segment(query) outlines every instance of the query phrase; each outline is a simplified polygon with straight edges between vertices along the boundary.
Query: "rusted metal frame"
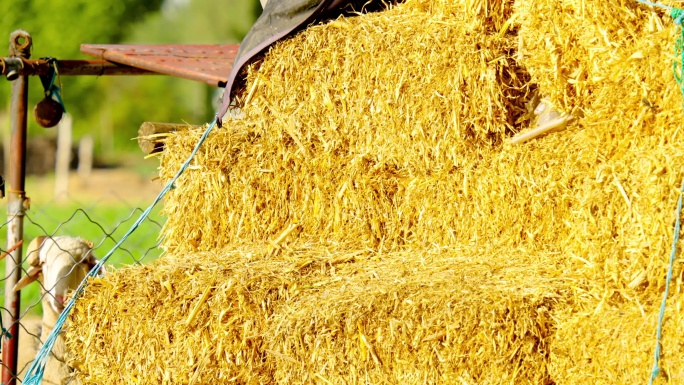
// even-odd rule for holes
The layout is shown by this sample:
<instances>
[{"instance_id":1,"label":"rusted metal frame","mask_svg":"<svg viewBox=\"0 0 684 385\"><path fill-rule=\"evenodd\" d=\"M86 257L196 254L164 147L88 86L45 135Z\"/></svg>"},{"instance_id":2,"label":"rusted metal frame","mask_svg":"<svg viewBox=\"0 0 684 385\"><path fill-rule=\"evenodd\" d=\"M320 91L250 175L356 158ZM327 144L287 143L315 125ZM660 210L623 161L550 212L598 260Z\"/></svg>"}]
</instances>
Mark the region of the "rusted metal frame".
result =
<instances>
[{"instance_id":1,"label":"rusted metal frame","mask_svg":"<svg viewBox=\"0 0 684 385\"><path fill-rule=\"evenodd\" d=\"M7 249L15 249L6 257L5 280L5 311L2 315L4 319L3 325L7 326L11 337L2 339L2 383L9 385L16 385L20 310L20 293L13 290L15 284L20 280L23 248L20 243L23 239L24 216L28 205L25 192L26 142L27 130L28 82L28 75L19 75L12 83L12 89L10 111L11 127L10 150L10 164L7 194L8 201L7 208L8 221L7 226ZM27 60L30 56L30 50L32 43L30 35L25 31L14 31L10 36L10 57L16 57Z\"/></svg>"},{"instance_id":2,"label":"rusted metal frame","mask_svg":"<svg viewBox=\"0 0 684 385\"><path fill-rule=\"evenodd\" d=\"M238 44L219 45L99 45L83 44L80 49L83 53L93 56L101 60L57 60L58 74L67 76L72 75L139 75L160 74L183 78L202 82L215 87L224 87L226 83L226 73L231 67L239 48ZM51 61L44 59L32 60L12 56L0 59L0 73L12 81L21 75L45 75L50 73Z\"/></svg>"},{"instance_id":3,"label":"rusted metal frame","mask_svg":"<svg viewBox=\"0 0 684 385\"><path fill-rule=\"evenodd\" d=\"M163 74L202 82L214 87L225 87L227 75L239 50L240 44L217 45L213 44L191 44L175 45L171 44L151 45L98 44L81 44L82 53L101 59L145 69Z\"/></svg>"},{"instance_id":4,"label":"rusted metal frame","mask_svg":"<svg viewBox=\"0 0 684 385\"><path fill-rule=\"evenodd\" d=\"M68 76L91 75L95 76L114 75L148 75L159 74L155 72L143 69L102 60L58 60L58 71L60 75ZM48 75L51 65L47 60L41 59L35 60L13 57L0 58L0 75L7 76L9 80L13 80L20 76Z\"/></svg>"}]
</instances>

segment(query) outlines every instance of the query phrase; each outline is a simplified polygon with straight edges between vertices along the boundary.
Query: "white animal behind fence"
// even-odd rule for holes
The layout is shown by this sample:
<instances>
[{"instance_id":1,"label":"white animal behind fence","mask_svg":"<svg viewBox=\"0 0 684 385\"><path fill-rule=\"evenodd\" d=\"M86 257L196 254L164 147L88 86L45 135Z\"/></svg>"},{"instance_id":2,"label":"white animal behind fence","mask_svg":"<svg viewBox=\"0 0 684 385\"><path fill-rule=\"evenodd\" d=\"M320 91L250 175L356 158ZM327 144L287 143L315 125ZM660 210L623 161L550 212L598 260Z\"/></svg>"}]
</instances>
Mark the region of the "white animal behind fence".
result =
<instances>
[{"instance_id":1,"label":"white animal behind fence","mask_svg":"<svg viewBox=\"0 0 684 385\"><path fill-rule=\"evenodd\" d=\"M70 292L75 290L90 270L98 261L93 254L93 244L85 239L67 236L53 237L40 236L34 239L28 246L26 259L30 267L23 278L14 286L15 292L35 281L40 282L43 313L40 341L45 341L55 326L67 300ZM73 384L72 371L65 363L65 345L64 338L60 335L56 341L46 365L42 384L51 385Z\"/></svg>"}]
</instances>

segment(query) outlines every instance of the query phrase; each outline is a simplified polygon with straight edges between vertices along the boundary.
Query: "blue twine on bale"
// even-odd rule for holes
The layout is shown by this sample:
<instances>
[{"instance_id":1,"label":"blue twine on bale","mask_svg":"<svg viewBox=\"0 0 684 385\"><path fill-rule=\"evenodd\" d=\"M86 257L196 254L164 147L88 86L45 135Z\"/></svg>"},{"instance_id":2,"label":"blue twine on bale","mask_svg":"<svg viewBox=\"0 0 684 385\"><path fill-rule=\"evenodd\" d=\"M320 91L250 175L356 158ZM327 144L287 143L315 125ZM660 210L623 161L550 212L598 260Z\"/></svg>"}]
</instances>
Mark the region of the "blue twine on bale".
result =
<instances>
[{"instance_id":1,"label":"blue twine on bale","mask_svg":"<svg viewBox=\"0 0 684 385\"><path fill-rule=\"evenodd\" d=\"M148 216L157 203L165 196L167 192L174 188L174 184L179 177L184 173L197 153L199 149L217 123L218 117L208 127L203 134L187 159L173 178L169 181L149 207L145 210L131 227L115 245L90 271L76 290L72 298L66 305L55 324L52 331L37 354L24 379L24 385L39 385L43 378L46 362L59 334L61 331L70 311L73 309L75 302L82 292L87 284L88 277L93 277L97 274L108 259Z\"/></svg>"},{"instance_id":2,"label":"blue twine on bale","mask_svg":"<svg viewBox=\"0 0 684 385\"><path fill-rule=\"evenodd\" d=\"M662 326L664 318L664 314L670 286L670 282L672 278L674 262L676 256L677 246L679 240L681 228L682 197L684 194L684 181L683 181L677 204L676 219L674 234L667 275L666 278L666 285L660 309L656 334L656 346L654 354L654 363L649 382L650 385L652 385L655 379L659 375L660 369L659 365L662 343L661 344L662 332Z\"/></svg>"},{"instance_id":3,"label":"blue twine on bale","mask_svg":"<svg viewBox=\"0 0 684 385\"><path fill-rule=\"evenodd\" d=\"M674 50L676 59L673 63L673 68L675 79L680 87L680 91L684 97L684 87L682 72L682 63L684 63L684 30L680 30L680 34L676 40ZM665 5L663 4L655 3L645 0L635 0L642 4L654 7L658 7L669 11L674 23L681 27L684 20L684 10Z\"/></svg>"},{"instance_id":4,"label":"blue twine on bale","mask_svg":"<svg viewBox=\"0 0 684 385\"><path fill-rule=\"evenodd\" d=\"M680 92L684 95L684 85L682 73L682 66L684 62L684 29L680 28L681 32L676 41L675 46L675 59L673 63L673 68L674 76L680 88ZM674 23L682 27L682 23L684 20L684 10L673 8L670 10L670 14L674 21Z\"/></svg>"}]
</instances>

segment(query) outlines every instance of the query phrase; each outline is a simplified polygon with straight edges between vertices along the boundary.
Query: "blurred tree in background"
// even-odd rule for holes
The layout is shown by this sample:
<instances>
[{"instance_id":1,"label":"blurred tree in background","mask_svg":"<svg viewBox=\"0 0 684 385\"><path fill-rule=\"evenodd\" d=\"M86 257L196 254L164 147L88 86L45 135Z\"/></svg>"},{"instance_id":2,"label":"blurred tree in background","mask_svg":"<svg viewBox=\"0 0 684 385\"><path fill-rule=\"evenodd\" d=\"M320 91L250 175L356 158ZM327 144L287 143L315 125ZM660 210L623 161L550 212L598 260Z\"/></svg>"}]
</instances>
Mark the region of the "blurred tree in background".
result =
<instances>
[{"instance_id":1,"label":"blurred tree in background","mask_svg":"<svg viewBox=\"0 0 684 385\"><path fill-rule=\"evenodd\" d=\"M78 0L4 0L0 2L0 37L5 36L6 48L9 44L9 33L18 28L27 30L33 37L32 59L49 56L59 59L92 59L79 53L81 43L104 44L128 43L147 44L216 44L239 43L261 11L259 0L225 0L220 2L209 0L121 0L113 2ZM74 119L74 136L76 140L87 132L96 138L96 153L113 160L123 151L136 151L136 142L131 140L137 133L137 129L143 121L187 122L197 124L208 122L212 118L215 108L214 101L219 89L188 80L163 76L94 77L90 76L68 77L61 77L63 97L67 110ZM0 86L0 129L8 132L9 81ZM43 92L38 77L31 77L29 111L42 98ZM29 116L29 135L55 135L54 130L44 130Z\"/></svg>"}]
</instances>

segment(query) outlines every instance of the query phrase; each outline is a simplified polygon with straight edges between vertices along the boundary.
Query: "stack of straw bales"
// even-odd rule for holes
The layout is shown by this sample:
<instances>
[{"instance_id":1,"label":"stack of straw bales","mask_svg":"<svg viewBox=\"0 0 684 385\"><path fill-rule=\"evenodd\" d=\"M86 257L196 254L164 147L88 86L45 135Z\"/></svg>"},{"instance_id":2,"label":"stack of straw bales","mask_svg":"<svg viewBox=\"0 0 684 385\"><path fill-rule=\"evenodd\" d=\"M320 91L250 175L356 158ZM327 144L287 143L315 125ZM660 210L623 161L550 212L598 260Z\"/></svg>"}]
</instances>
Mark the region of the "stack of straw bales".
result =
<instances>
[{"instance_id":1,"label":"stack of straw bales","mask_svg":"<svg viewBox=\"0 0 684 385\"><path fill-rule=\"evenodd\" d=\"M410 0L384 12L337 20L309 29L272 47L260 62L250 66L242 100L245 117L212 134L167 199L163 246L169 254L154 265L121 270L91 284L75 309L67 339L77 367L86 383L201 383L234 381L238 383L486 383L577 384L646 382L650 372L659 302L662 296L684 158L680 125L683 101L672 72L672 49L678 29L668 16L630 0L518 0L482 1ZM673 294L665 318L663 370L672 382L684 382L681 327L681 267L676 265ZM509 137L535 124L530 99L547 96L556 109L575 116L567 129L518 146L507 144ZM202 132L187 130L168 135L160 175L168 181L188 155Z\"/></svg>"},{"instance_id":2,"label":"stack of straw bales","mask_svg":"<svg viewBox=\"0 0 684 385\"><path fill-rule=\"evenodd\" d=\"M204 384L215 383L267 384L276 383L395 383L399 384L438 383L549 383L547 338L555 331L551 311L572 283L555 269L558 264L538 253L511 249L438 248L381 254L368 251L337 251L305 247L273 257L266 247L249 246L220 251L168 256L153 265L125 269L91 284L72 317L68 337L70 350L78 352L75 364L86 383ZM492 254L499 258L481 258Z\"/></svg>"}]
</instances>

